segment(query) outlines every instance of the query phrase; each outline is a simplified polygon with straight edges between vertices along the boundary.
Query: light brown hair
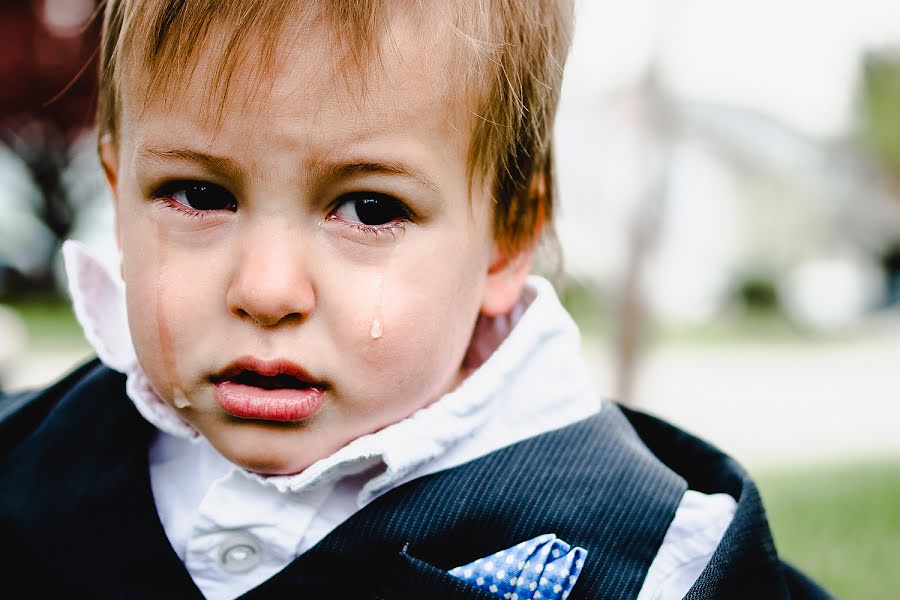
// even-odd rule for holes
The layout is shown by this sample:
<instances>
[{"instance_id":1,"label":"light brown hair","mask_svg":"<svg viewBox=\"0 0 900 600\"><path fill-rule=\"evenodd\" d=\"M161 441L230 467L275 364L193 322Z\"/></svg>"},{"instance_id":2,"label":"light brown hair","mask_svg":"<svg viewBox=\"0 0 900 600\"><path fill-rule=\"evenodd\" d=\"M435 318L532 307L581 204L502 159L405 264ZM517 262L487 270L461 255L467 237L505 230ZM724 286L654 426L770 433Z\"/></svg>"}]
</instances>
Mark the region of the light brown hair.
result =
<instances>
[{"instance_id":1,"label":"light brown hair","mask_svg":"<svg viewBox=\"0 0 900 600\"><path fill-rule=\"evenodd\" d=\"M143 88L149 99L170 77L189 68L194 54L208 38L213 27L224 25L227 31L218 68L221 93L225 93L236 63L250 38L257 40L262 72L271 65L277 34L288 19L325 20L340 35L335 48L358 67L364 67L378 54L378 41L395 11L441 14L455 35L461 89L474 99L474 125L469 152L469 177L479 173L488 184L494 204L494 237L513 252L532 244L541 233L552 233L553 191L551 133L572 26L571 0L108 0L105 7L100 62L100 87L97 118L100 135L117 134L125 66L136 64L150 76Z\"/></svg>"}]
</instances>

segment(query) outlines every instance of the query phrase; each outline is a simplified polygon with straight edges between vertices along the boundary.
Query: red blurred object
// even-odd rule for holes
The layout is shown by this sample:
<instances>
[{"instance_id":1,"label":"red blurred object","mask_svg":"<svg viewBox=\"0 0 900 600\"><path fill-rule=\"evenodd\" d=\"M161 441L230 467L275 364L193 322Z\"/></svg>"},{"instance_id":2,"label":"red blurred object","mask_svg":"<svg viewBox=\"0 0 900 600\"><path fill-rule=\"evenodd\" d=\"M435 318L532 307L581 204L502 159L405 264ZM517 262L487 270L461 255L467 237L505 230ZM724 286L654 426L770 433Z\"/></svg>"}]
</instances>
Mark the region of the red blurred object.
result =
<instances>
[{"instance_id":1,"label":"red blurred object","mask_svg":"<svg viewBox=\"0 0 900 600\"><path fill-rule=\"evenodd\" d=\"M72 142L93 127L97 90L97 63L101 20L97 14L99 0L1 0L0 5L0 144L10 147L23 161L40 193L40 205L34 207L34 217L44 224L58 242L67 238L73 226L79 206L86 199L74 197L63 183L62 172L70 165ZM55 289L55 284L49 256L46 264L27 275L18 273L0 255L0 277L6 293L46 292Z\"/></svg>"},{"instance_id":2,"label":"red blurred object","mask_svg":"<svg viewBox=\"0 0 900 600\"><path fill-rule=\"evenodd\" d=\"M97 83L96 65L99 44L100 18L94 16L99 3L94 0L4 0L0 5L0 137L14 147L27 140L12 140L9 136L20 136L40 122L39 130L50 130L67 140L93 125Z\"/></svg>"}]
</instances>

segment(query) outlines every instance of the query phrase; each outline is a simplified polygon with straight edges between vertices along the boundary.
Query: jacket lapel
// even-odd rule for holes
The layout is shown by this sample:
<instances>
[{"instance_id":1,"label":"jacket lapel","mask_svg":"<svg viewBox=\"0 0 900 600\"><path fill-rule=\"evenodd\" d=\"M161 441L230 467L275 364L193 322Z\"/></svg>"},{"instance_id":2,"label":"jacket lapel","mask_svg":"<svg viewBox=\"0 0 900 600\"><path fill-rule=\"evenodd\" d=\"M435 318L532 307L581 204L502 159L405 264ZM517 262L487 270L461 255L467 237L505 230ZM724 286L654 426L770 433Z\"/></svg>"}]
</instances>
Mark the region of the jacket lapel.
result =
<instances>
[{"instance_id":1,"label":"jacket lapel","mask_svg":"<svg viewBox=\"0 0 900 600\"><path fill-rule=\"evenodd\" d=\"M706 493L727 493L737 500L736 513L710 561L687 595L686 600L726 598L738 600L763 598L775 600L790 598L785 572L776 551L762 503L755 485L747 473L737 462L709 444L663 421L636 411L622 409L643 441L654 454L664 460L665 465L685 478L690 489Z\"/></svg>"},{"instance_id":2,"label":"jacket lapel","mask_svg":"<svg viewBox=\"0 0 900 600\"><path fill-rule=\"evenodd\" d=\"M0 515L6 535L15 536L24 546L18 560L44 579L44 584L57 588L84 590L87 597L108 597L113 590L128 591L129 597L176 598L202 597L166 538L154 505L149 478L147 446L155 433L124 394L124 376L99 365L60 398L40 427L2 461L0 473L9 487L0 496Z\"/></svg>"}]
</instances>

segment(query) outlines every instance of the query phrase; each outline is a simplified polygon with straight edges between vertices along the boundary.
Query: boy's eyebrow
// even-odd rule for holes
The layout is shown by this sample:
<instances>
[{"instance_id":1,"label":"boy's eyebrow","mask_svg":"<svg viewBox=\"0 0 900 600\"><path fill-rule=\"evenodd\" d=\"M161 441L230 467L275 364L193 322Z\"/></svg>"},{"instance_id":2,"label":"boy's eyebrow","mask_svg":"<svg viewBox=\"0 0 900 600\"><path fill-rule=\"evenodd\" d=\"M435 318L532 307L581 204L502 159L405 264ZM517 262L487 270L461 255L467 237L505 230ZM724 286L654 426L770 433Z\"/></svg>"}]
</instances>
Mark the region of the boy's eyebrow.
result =
<instances>
[{"instance_id":1,"label":"boy's eyebrow","mask_svg":"<svg viewBox=\"0 0 900 600\"><path fill-rule=\"evenodd\" d=\"M331 162L318 160L311 163L310 168L317 177L324 179L339 179L370 174L391 175L406 177L411 179L435 193L440 195L440 189L432 180L421 171L412 166L405 163L388 159L384 160L380 159L376 161L360 160L353 160L345 162Z\"/></svg>"},{"instance_id":2,"label":"boy's eyebrow","mask_svg":"<svg viewBox=\"0 0 900 600\"><path fill-rule=\"evenodd\" d=\"M232 179L243 179L244 171L239 162L226 156L219 156L185 148L156 148L143 146L138 149L137 153L140 158L146 158L166 160L175 160L196 163L215 173L220 173Z\"/></svg>"},{"instance_id":3,"label":"boy's eyebrow","mask_svg":"<svg viewBox=\"0 0 900 600\"><path fill-rule=\"evenodd\" d=\"M244 178L245 171L238 162L230 158L182 148L167 148L139 147L137 153L139 157L146 158L168 160L175 160L200 164L212 172L221 173L231 178Z\"/></svg>"},{"instance_id":4,"label":"boy's eyebrow","mask_svg":"<svg viewBox=\"0 0 900 600\"><path fill-rule=\"evenodd\" d=\"M309 167L316 178L330 180L372 174L403 176L413 180L437 194L441 193L439 187L420 170L403 162L387 159L374 161L364 160L352 160L345 162L333 162L321 160L310 161ZM166 148L140 147L137 152L139 157L166 160L176 160L197 163L214 172L221 173L232 178L244 178L245 172L240 163L230 158L182 148Z\"/></svg>"}]
</instances>

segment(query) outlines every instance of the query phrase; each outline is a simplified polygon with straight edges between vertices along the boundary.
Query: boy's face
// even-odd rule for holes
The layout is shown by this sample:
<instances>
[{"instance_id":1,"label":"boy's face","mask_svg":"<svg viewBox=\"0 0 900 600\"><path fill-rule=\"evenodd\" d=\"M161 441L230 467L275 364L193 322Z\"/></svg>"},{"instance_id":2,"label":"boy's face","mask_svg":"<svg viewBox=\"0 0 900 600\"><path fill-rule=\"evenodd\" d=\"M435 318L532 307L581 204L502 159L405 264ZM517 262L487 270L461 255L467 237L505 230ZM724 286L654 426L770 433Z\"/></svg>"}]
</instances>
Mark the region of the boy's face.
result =
<instances>
[{"instance_id":1,"label":"boy's face","mask_svg":"<svg viewBox=\"0 0 900 600\"><path fill-rule=\"evenodd\" d=\"M471 198L467 167L470 123L447 79L439 52L422 46L412 30L397 22L380 62L362 82L339 69L328 52L331 30L286 38L278 45L283 61L261 86L251 65L236 69L219 127L206 118L208 83L216 64L209 49L199 53L196 69L169 84L143 111L136 104L142 93L139 75L124 85L118 139L101 143L102 157L113 191L131 331L139 360L157 391L234 463L263 474L296 473L358 437L397 422L451 390L461 379L461 365L477 315L506 312L517 298L529 266L528 255L507 261L498 253L492 236L490 204L484 193Z\"/></svg>"}]
</instances>

